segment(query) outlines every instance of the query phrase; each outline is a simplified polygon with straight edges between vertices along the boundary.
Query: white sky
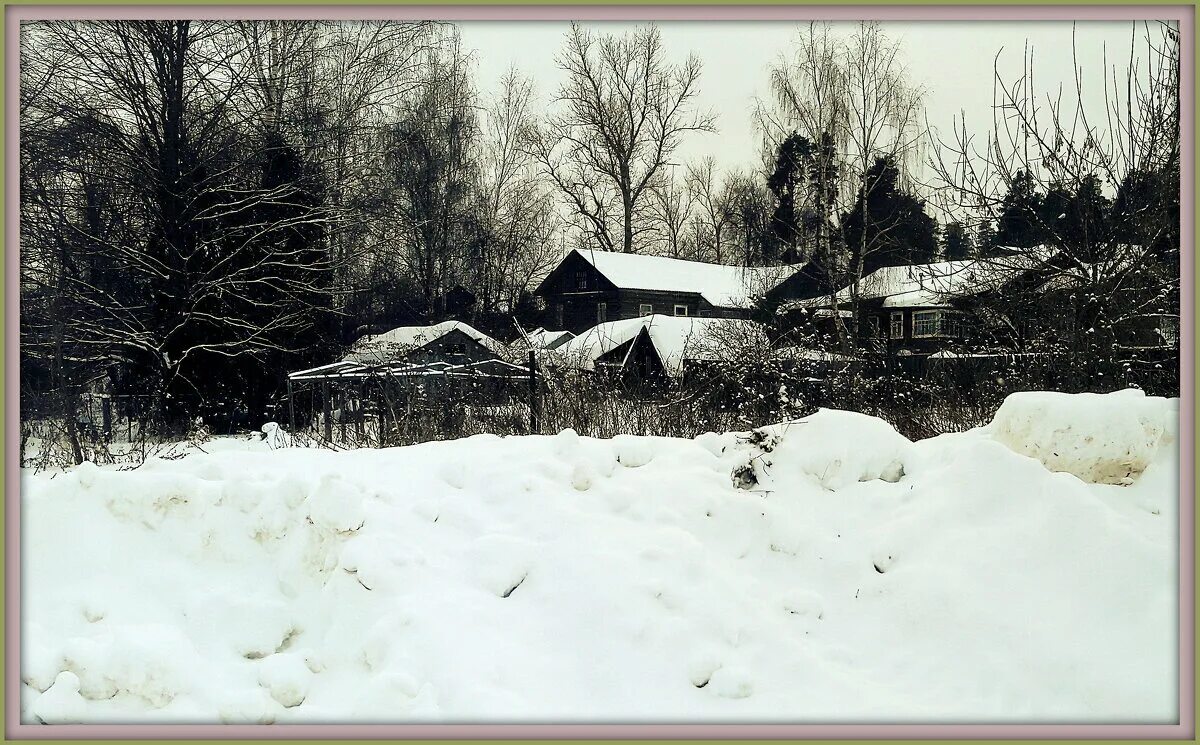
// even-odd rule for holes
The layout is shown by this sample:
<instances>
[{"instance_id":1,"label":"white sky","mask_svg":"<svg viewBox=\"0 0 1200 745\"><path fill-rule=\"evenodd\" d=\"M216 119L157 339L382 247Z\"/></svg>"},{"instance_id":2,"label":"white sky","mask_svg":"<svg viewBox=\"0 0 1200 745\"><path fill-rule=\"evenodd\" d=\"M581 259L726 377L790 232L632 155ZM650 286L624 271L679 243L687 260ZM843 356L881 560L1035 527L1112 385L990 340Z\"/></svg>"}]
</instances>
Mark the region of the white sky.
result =
<instances>
[{"instance_id":1,"label":"white sky","mask_svg":"<svg viewBox=\"0 0 1200 745\"><path fill-rule=\"evenodd\" d=\"M950 134L954 118L964 111L973 131L991 129L994 60L1003 47L999 68L1008 80L1020 75L1025 42L1032 44L1039 90L1047 90L1061 81L1067 90L1074 90L1071 22L922 21L883 23L887 35L900 41L911 80L925 87L928 120L937 129ZM719 134L693 134L675 154L678 163L712 154L725 169L752 166L758 162L758 139L752 118L755 96L768 96L767 68L788 45L798 24L756 21L750 22L674 21L657 24L673 61L680 61L693 51L704 61L698 106L716 112ZM569 24L557 21L492 22L460 22L464 46L476 51L477 81L484 96L495 90L496 80L512 65L534 78L539 94L548 102L562 78L554 60ZM1104 96L1099 72L1107 45L1109 67L1128 59L1132 25L1129 21L1075 22L1076 55L1083 70L1088 104L1102 109ZM610 33L634 27L633 23L588 22L587 27ZM853 24L833 24L847 29Z\"/></svg>"}]
</instances>

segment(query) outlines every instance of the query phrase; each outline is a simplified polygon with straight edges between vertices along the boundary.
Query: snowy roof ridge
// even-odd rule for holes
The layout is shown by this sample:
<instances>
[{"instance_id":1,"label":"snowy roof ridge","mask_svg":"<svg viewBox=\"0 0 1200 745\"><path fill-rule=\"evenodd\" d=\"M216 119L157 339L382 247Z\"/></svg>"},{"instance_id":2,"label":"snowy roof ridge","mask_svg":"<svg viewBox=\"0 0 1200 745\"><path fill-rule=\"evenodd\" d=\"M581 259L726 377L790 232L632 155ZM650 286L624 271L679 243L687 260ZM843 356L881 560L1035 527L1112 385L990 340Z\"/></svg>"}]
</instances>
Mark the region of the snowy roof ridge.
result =
<instances>
[{"instance_id":1,"label":"snowy roof ridge","mask_svg":"<svg viewBox=\"0 0 1200 745\"><path fill-rule=\"evenodd\" d=\"M712 305L720 307L747 307L753 304L754 300L799 270L798 265L785 265L766 267L747 267L709 263L659 256L608 251L573 249L577 254L587 261L601 274L619 288L653 291L697 293Z\"/></svg>"},{"instance_id":2,"label":"snowy roof ridge","mask_svg":"<svg viewBox=\"0 0 1200 745\"><path fill-rule=\"evenodd\" d=\"M1051 258L1054 249L1046 246L1040 246L1001 256L969 259L947 260L922 264L885 266L872 271L858 281L858 298L866 300L884 299L883 307L910 307L944 305L953 297L977 294L998 287L1023 272L1034 268ZM838 291L832 298L828 295L787 304L787 307L820 307L834 302L839 305L851 301L850 285Z\"/></svg>"},{"instance_id":3,"label":"snowy roof ridge","mask_svg":"<svg viewBox=\"0 0 1200 745\"><path fill-rule=\"evenodd\" d=\"M503 355L508 350L505 345L464 322L450 320L426 326L401 326L382 333L365 336L356 341L346 359L356 361L366 357L378 358L387 354L388 348L394 346L405 350L418 348L430 343L456 330L475 340L494 353Z\"/></svg>"},{"instance_id":4,"label":"snowy roof ridge","mask_svg":"<svg viewBox=\"0 0 1200 745\"><path fill-rule=\"evenodd\" d=\"M714 359L721 352L712 336L725 329L744 334L764 334L761 325L751 320L650 314L646 316L601 323L581 333L563 344L556 350L557 354L568 366L592 370L599 358L635 338L645 328L669 376L681 375L684 360Z\"/></svg>"}]
</instances>

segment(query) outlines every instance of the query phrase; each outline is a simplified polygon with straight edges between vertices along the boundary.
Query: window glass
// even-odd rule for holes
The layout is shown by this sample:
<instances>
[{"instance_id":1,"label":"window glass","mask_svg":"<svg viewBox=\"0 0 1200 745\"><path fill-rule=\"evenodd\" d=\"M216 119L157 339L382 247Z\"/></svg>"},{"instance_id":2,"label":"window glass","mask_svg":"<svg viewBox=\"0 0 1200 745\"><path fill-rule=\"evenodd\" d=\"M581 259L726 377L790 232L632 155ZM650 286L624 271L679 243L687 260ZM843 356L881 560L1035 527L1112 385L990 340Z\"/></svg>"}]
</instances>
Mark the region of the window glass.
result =
<instances>
[{"instance_id":1,"label":"window glass","mask_svg":"<svg viewBox=\"0 0 1200 745\"><path fill-rule=\"evenodd\" d=\"M914 338L921 337L926 337L938 335L941 331L940 327L941 313L938 311L917 311L913 313L913 329L912 334Z\"/></svg>"}]
</instances>

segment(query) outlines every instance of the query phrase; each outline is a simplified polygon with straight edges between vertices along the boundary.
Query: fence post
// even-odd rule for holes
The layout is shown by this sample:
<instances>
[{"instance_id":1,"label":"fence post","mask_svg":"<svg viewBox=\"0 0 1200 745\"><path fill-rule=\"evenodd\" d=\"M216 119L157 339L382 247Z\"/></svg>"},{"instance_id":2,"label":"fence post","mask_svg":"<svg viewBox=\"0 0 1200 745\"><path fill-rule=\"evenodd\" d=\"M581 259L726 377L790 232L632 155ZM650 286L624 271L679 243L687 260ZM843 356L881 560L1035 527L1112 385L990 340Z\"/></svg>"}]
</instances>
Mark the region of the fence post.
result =
<instances>
[{"instance_id":1,"label":"fence post","mask_svg":"<svg viewBox=\"0 0 1200 745\"><path fill-rule=\"evenodd\" d=\"M322 380L323 409L324 425L324 435L326 442L332 443L333 439L332 432L332 404L330 396L329 384L328 380Z\"/></svg>"},{"instance_id":2,"label":"fence post","mask_svg":"<svg viewBox=\"0 0 1200 745\"><path fill-rule=\"evenodd\" d=\"M287 389L289 416L289 425L291 433L295 433L296 429L296 425L293 394L293 383L289 376L287 383Z\"/></svg>"},{"instance_id":3,"label":"fence post","mask_svg":"<svg viewBox=\"0 0 1200 745\"><path fill-rule=\"evenodd\" d=\"M112 411L110 398L106 395L101 401L102 429L104 440L107 441L111 440L112 430Z\"/></svg>"},{"instance_id":4,"label":"fence post","mask_svg":"<svg viewBox=\"0 0 1200 745\"><path fill-rule=\"evenodd\" d=\"M535 352L531 350L528 354L528 389L530 420L529 425L531 435L540 432L540 403L536 358Z\"/></svg>"}]
</instances>

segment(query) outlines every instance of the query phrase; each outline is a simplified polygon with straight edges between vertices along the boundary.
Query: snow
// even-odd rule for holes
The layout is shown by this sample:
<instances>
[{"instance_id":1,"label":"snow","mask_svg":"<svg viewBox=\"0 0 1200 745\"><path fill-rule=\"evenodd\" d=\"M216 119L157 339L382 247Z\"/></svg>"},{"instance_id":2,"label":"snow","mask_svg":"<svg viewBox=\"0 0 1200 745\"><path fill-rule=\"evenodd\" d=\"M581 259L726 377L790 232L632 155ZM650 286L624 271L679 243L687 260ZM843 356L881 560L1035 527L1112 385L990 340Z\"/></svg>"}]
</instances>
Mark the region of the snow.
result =
<instances>
[{"instance_id":1,"label":"snow","mask_svg":"<svg viewBox=\"0 0 1200 745\"><path fill-rule=\"evenodd\" d=\"M1133 480L1150 466L1160 448L1174 444L1178 428L1178 400L1146 396L1141 390L1129 389L1109 394L1069 394L1045 392L1013 394L1003 403L989 428L995 438L1017 452L1037 459L1049 470L1070 473L1089 483L1124 484Z\"/></svg>"},{"instance_id":2,"label":"snow","mask_svg":"<svg viewBox=\"0 0 1200 745\"><path fill-rule=\"evenodd\" d=\"M683 260L665 257L604 251L575 251L618 288L681 293L698 293L708 302L717 307L740 308L749 307L755 300L793 274L800 267L792 266L760 267L742 267Z\"/></svg>"},{"instance_id":3,"label":"snow","mask_svg":"<svg viewBox=\"0 0 1200 745\"><path fill-rule=\"evenodd\" d=\"M989 427L911 443L879 419L835 410L746 433L706 434L693 440L625 436L603 441L574 434L504 438L485 436L383 450L274 449L262 439L216 439L182 459L153 459L132 472L87 466L56 473L22 474L22 720L27 722L670 721L1168 722L1177 720L1178 459L1172 439L1176 403L1124 393L1090 397L1017 394ZM1120 487L1049 469L1040 460L1056 437L1073 449L1076 464L1131 452L1147 462L1139 477Z\"/></svg>"},{"instance_id":4,"label":"snow","mask_svg":"<svg viewBox=\"0 0 1200 745\"><path fill-rule=\"evenodd\" d=\"M380 334L364 336L357 341L345 360L353 362L373 362L386 361L390 356L390 352L393 348L403 351L419 348L439 339L452 331L458 331L475 340L494 353L503 356L507 351L507 346L461 321L446 321L428 326L404 326L395 328Z\"/></svg>"},{"instance_id":5,"label":"snow","mask_svg":"<svg viewBox=\"0 0 1200 745\"><path fill-rule=\"evenodd\" d=\"M1032 249L1022 249L1020 253L1001 257L944 261L925 264L882 267L864 276L858 283L859 298L865 300L883 299L883 308L947 307L954 298L977 294L1000 287L1025 272L1042 265L1053 255L1053 250L1046 246ZM787 303L786 307L815 307L849 303L853 297L848 286L840 290L833 297L827 296Z\"/></svg>"},{"instance_id":6,"label":"snow","mask_svg":"<svg viewBox=\"0 0 1200 745\"><path fill-rule=\"evenodd\" d=\"M554 349L573 338L574 334L572 332L564 330L549 330L540 328L528 334L529 341L535 349L545 349L550 350Z\"/></svg>"},{"instance_id":7,"label":"snow","mask_svg":"<svg viewBox=\"0 0 1200 745\"><path fill-rule=\"evenodd\" d=\"M685 317L654 314L646 316L599 324L573 338L555 350L557 358L569 366L589 370L594 369L598 358L634 339L642 329L646 328L668 375L674 377L681 374L685 360L706 360L719 359L734 353L748 343L766 344L765 332L760 324L748 320L699 317Z\"/></svg>"}]
</instances>

